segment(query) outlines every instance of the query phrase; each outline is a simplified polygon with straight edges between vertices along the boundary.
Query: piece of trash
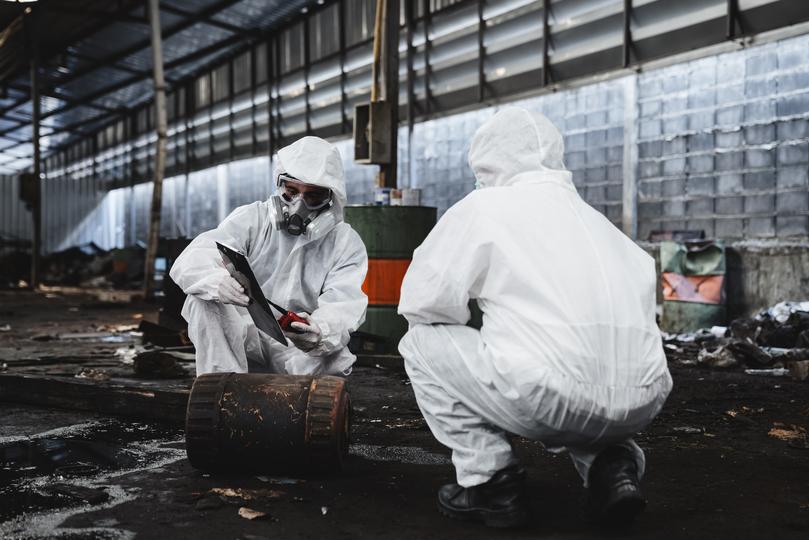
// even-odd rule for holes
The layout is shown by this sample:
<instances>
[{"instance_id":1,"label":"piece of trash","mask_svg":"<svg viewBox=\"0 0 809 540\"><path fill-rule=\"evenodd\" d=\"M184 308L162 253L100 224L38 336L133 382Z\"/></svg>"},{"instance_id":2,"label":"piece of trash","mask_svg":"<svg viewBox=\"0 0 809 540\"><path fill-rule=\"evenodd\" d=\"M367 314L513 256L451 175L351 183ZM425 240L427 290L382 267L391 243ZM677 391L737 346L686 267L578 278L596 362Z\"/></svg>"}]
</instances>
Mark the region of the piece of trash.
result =
<instances>
[{"instance_id":1,"label":"piece of trash","mask_svg":"<svg viewBox=\"0 0 809 540\"><path fill-rule=\"evenodd\" d=\"M680 427L676 427L672 428L672 431L680 433L689 434L702 434L704 429L694 427L686 426L682 426Z\"/></svg>"},{"instance_id":2,"label":"piece of trash","mask_svg":"<svg viewBox=\"0 0 809 540\"><path fill-rule=\"evenodd\" d=\"M727 347L720 347L714 350L703 349L699 351L697 359L698 363L706 365L710 367L719 368L728 368L736 366L739 363L733 353Z\"/></svg>"},{"instance_id":3,"label":"piece of trash","mask_svg":"<svg viewBox=\"0 0 809 540\"><path fill-rule=\"evenodd\" d=\"M324 517L328 512L329 508L325 506L322 506L321 508L321 512Z\"/></svg>"},{"instance_id":4,"label":"piece of trash","mask_svg":"<svg viewBox=\"0 0 809 540\"><path fill-rule=\"evenodd\" d=\"M726 337L725 336L727 331L727 327L723 326L714 326L709 330L712 335L718 338Z\"/></svg>"},{"instance_id":5,"label":"piece of trash","mask_svg":"<svg viewBox=\"0 0 809 540\"><path fill-rule=\"evenodd\" d=\"M259 498L264 498L277 499L284 495L283 491L267 489L253 489L231 488L213 488L208 491L210 493L229 498L236 498L244 500L253 500Z\"/></svg>"},{"instance_id":6,"label":"piece of trash","mask_svg":"<svg viewBox=\"0 0 809 540\"><path fill-rule=\"evenodd\" d=\"M769 369L745 369L745 374L759 376L770 376L781 377L789 375L789 369L783 368L771 368Z\"/></svg>"},{"instance_id":7,"label":"piece of trash","mask_svg":"<svg viewBox=\"0 0 809 540\"><path fill-rule=\"evenodd\" d=\"M67 309L69 310L67 311L72 312L78 312L80 311L78 307L71 307Z\"/></svg>"},{"instance_id":8,"label":"piece of trash","mask_svg":"<svg viewBox=\"0 0 809 540\"><path fill-rule=\"evenodd\" d=\"M303 482L303 480L291 478L281 477L277 478L273 477L261 476L257 476L256 478L263 482L268 483L279 485L295 485Z\"/></svg>"},{"instance_id":9,"label":"piece of trash","mask_svg":"<svg viewBox=\"0 0 809 540\"><path fill-rule=\"evenodd\" d=\"M809 379L809 360L805 360L793 362L788 364L789 371L792 378L796 380L803 381Z\"/></svg>"},{"instance_id":10,"label":"piece of trash","mask_svg":"<svg viewBox=\"0 0 809 540\"><path fill-rule=\"evenodd\" d=\"M258 511L247 507L240 507L238 511L238 515L243 518L250 520L254 520L264 518L266 518L268 514L265 512Z\"/></svg>"},{"instance_id":11,"label":"piece of trash","mask_svg":"<svg viewBox=\"0 0 809 540\"><path fill-rule=\"evenodd\" d=\"M6 371L8 368L8 364L4 362L1 364L0 365L0 371Z\"/></svg>"},{"instance_id":12,"label":"piece of trash","mask_svg":"<svg viewBox=\"0 0 809 540\"><path fill-rule=\"evenodd\" d=\"M804 449L809 449L809 435L804 427L800 426L783 424L776 421L768 433L769 436L786 442L792 447Z\"/></svg>"},{"instance_id":13,"label":"piece of trash","mask_svg":"<svg viewBox=\"0 0 809 540\"><path fill-rule=\"evenodd\" d=\"M74 375L75 378L92 380L99 381L104 381L109 379L110 375L102 370L91 368L86 368L81 370Z\"/></svg>"},{"instance_id":14,"label":"piece of trash","mask_svg":"<svg viewBox=\"0 0 809 540\"><path fill-rule=\"evenodd\" d=\"M153 351L143 351L133 357L134 372L141 377L165 379L188 377L189 374L184 367L179 364L177 360L184 361L188 361L189 355L192 361L195 356L192 354L157 350Z\"/></svg>"},{"instance_id":15,"label":"piece of trash","mask_svg":"<svg viewBox=\"0 0 809 540\"><path fill-rule=\"evenodd\" d=\"M12 328L10 324L2 324L4 325L0 325L0 331L4 332L8 332L11 331Z\"/></svg>"}]
</instances>

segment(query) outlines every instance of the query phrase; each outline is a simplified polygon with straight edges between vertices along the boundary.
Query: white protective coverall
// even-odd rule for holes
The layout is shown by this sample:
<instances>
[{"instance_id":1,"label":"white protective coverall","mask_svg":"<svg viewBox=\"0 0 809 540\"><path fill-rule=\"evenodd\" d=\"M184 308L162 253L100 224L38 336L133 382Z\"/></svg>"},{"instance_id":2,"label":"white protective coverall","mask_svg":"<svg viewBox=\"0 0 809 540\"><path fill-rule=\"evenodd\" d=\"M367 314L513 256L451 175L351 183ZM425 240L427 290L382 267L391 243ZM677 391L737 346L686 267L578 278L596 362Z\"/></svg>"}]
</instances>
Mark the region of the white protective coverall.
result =
<instances>
[{"instance_id":1,"label":"white protective coverall","mask_svg":"<svg viewBox=\"0 0 809 540\"><path fill-rule=\"evenodd\" d=\"M506 432L540 441L551 450L568 449L584 482L597 452L610 444L625 444L634 451L641 476L645 465L643 454L630 437L657 416L672 386L655 317L655 261L579 196L563 163L563 138L545 116L512 107L501 110L477 131L470 146L469 162L481 187L450 208L416 252L404 280L398 312L407 318L410 329L399 345L420 408L436 438L452 449L458 484L466 488L486 482L495 472L516 463ZM469 327L468 300L476 299L484 315L481 331Z\"/></svg>"},{"instance_id":2,"label":"white protective coverall","mask_svg":"<svg viewBox=\"0 0 809 540\"><path fill-rule=\"evenodd\" d=\"M278 151L278 173L286 173L303 182L332 189L339 223L322 228L316 227L312 235L293 236L275 228L275 210L271 200L255 202L235 209L218 227L198 235L176 260L170 272L172 278L188 296L181 313L189 324L189 336L196 348L197 375L214 372L267 372L297 374L347 374L356 358L348 349L349 334L363 323L368 299L361 289L367 270L367 256L364 243L350 225L342 221L346 195L341 157L335 146L318 137L305 137ZM217 241L233 247L245 254L265 296L272 301L293 311L309 313L321 332L322 340L316 348L306 354L288 341L288 348L257 329L246 309L218 302L218 286L223 277L228 275L216 246ZM320 216L312 222L317 225Z\"/></svg>"}]
</instances>

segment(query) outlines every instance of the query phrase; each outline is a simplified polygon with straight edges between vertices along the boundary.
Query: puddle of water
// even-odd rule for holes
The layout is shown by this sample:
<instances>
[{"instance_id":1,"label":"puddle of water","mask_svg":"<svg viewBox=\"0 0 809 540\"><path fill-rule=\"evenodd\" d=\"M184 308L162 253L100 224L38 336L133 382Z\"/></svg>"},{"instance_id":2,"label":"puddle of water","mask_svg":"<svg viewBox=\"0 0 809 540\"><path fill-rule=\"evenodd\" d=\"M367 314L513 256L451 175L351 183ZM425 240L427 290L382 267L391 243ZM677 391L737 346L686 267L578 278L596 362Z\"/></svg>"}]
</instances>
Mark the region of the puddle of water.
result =
<instances>
[{"instance_id":1,"label":"puddle of water","mask_svg":"<svg viewBox=\"0 0 809 540\"><path fill-rule=\"evenodd\" d=\"M375 461L392 461L403 463L421 465L447 465L452 463L448 456L431 452L419 447L393 446L365 445L363 444L352 444L349 449L349 454Z\"/></svg>"},{"instance_id":2,"label":"puddle of water","mask_svg":"<svg viewBox=\"0 0 809 540\"><path fill-rule=\"evenodd\" d=\"M174 443L181 432L177 429L138 423L111 420L106 422L95 422L54 430L30 437L7 437L0 440L0 522L34 511L58 509L77 502L75 498L49 490L49 484L70 483L92 479L117 471L133 469L146 466L164 453L178 451L173 449L159 448L160 441Z\"/></svg>"}]
</instances>

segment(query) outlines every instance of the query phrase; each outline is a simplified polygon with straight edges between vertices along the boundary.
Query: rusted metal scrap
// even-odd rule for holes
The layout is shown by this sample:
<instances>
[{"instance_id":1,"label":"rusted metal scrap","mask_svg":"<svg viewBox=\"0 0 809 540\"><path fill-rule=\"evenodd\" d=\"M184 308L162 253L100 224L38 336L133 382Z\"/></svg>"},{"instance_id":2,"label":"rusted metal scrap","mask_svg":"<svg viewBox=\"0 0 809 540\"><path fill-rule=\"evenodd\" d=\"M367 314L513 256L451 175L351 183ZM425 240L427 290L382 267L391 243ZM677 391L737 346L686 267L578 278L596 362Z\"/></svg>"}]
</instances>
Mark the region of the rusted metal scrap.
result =
<instances>
[{"instance_id":1,"label":"rusted metal scrap","mask_svg":"<svg viewBox=\"0 0 809 540\"><path fill-rule=\"evenodd\" d=\"M208 471L293 472L317 472L340 469L348 450L350 423L350 400L344 379L336 377L322 377L264 374L215 373L201 376L196 379L189 398L186 422L186 447L189 460L194 467Z\"/></svg>"}]
</instances>

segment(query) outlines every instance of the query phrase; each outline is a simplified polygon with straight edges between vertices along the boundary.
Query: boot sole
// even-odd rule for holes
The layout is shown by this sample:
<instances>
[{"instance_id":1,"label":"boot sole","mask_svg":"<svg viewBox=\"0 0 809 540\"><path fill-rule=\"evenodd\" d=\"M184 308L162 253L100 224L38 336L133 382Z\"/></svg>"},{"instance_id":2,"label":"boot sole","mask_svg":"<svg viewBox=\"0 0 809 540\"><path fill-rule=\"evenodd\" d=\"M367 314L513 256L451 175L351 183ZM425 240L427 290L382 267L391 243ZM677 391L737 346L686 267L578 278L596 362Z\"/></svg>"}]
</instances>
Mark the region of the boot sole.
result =
<instances>
[{"instance_id":1,"label":"boot sole","mask_svg":"<svg viewBox=\"0 0 809 540\"><path fill-rule=\"evenodd\" d=\"M437 506L440 514L453 519L464 521L482 521L486 526L494 528L514 528L525 524L528 520L528 515L526 511L522 510L517 510L506 512L497 512L480 509L460 510L454 510L446 508L439 503Z\"/></svg>"}]
</instances>

